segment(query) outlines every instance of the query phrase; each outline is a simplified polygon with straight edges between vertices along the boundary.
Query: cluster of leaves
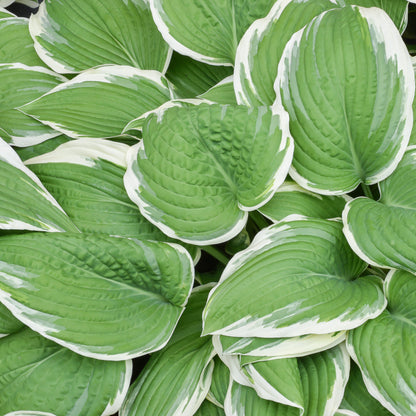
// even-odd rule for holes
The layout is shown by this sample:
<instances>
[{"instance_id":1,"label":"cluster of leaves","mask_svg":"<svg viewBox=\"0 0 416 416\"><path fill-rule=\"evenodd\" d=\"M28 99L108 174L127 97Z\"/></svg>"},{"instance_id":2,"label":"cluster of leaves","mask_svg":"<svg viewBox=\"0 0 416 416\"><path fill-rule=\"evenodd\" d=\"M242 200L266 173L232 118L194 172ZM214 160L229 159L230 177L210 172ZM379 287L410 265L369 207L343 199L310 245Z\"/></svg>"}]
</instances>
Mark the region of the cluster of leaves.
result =
<instances>
[{"instance_id":1,"label":"cluster of leaves","mask_svg":"<svg viewBox=\"0 0 416 416\"><path fill-rule=\"evenodd\" d=\"M416 409L416 133L413 127L416 64L401 37L408 21L408 0L45 0L30 19L17 17L0 7L0 334L0 413L15 416L111 415L118 411L121 416L413 416ZM197 264L202 252L210 267ZM0 6L7 7L12 1L0 0Z\"/></svg>"}]
</instances>

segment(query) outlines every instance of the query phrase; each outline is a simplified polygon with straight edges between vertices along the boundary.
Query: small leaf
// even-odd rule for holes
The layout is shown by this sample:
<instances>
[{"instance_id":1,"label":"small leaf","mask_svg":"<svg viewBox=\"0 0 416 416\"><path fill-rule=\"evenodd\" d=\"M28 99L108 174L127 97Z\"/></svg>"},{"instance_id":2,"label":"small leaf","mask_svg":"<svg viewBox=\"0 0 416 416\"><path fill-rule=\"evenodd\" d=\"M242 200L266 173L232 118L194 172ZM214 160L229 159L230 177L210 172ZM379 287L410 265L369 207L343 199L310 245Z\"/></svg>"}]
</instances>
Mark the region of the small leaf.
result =
<instances>
[{"instance_id":1,"label":"small leaf","mask_svg":"<svg viewBox=\"0 0 416 416\"><path fill-rule=\"evenodd\" d=\"M215 85L205 92L199 95L199 98L208 100L216 103L223 104L237 104L235 95L234 91L233 80L233 75L224 79Z\"/></svg>"}]
</instances>

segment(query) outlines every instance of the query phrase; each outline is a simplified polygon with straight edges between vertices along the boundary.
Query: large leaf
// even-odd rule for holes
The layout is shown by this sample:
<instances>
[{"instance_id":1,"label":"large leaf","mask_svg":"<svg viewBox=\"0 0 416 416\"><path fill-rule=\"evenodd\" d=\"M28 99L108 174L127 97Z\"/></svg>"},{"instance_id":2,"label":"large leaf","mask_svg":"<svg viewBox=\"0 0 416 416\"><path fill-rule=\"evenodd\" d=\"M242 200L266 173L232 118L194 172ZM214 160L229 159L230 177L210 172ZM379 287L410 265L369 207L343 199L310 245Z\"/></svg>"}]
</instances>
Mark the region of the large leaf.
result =
<instances>
[{"instance_id":1,"label":"large leaf","mask_svg":"<svg viewBox=\"0 0 416 416\"><path fill-rule=\"evenodd\" d=\"M156 24L165 39L173 49L182 54L209 64L224 65L233 65L237 45L243 34L254 20L266 16L275 0L212 0L208 3L204 0L150 0L150 6Z\"/></svg>"},{"instance_id":2,"label":"large leaf","mask_svg":"<svg viewBox=\"0 0 416 416\"><path fill-rule=\"evenodd\" d=\"M48 153L56 149L60 145L69 141L74 140L64 135L60 135L58 136L38 144L31 146L23 147L14 149L21 159L24 162L29 159Z\"/></svg>"},{"instance_id":3,"label":"large leaf","mask_svg":"<svg viewBox=\"0 0 416 416\"><path fill-rule=\"evenodd\" d=\"M138 378L129 390L127 397L120 412L120 416L147 416L152 415L175 416L193 415L201 404L207 393L211 382L213 367L212 359L214 355L211 337L200 337L202 327L201 315L211 284L195 288L191 295L186 309L179 323L175 332L167 346L161 351L153 355Z\"/></svg>"},{"instance_id":4,"label":"large leaf","mask_svg":"<svg viewBox=\"0 0 416 416\"><path fill-rule=\"evenodd\" d=\"M170 50L155 25L146 0L90 0L86 2L82 0L73 0L66 2L51 0L45 0L40 6L39 11L30 18L30 31L35 43L36 49L39 55L51 68L60 73L76 73L95 66L107 64L128 65L143 69L154 69L162 72L166 69L170 59Z\"/></svg>"},{"instance_id":5,"label":"large leaf","mask_svg":"<svg viewBox=\"0 0 416 416\"><path fill-rule=\"evenodd\" d=\"M234 85L238 103L252 106L273 104L276 97L273 87L277 74L278 65L284 49L293 34L302 28L323 11L338 7L333 0L278 0L265 18L255 21L249 28L241 39L236 52Z\"/></svg>"},{"instance_id":6,"label":"large leaf","mask_svg":"<svg viewBox=\"0 0 416 416\"><path fill-rule=\"evenodd\" d=\"M274 114L266 107L251 109L241 106L232 106L199 104L195 106L165 108L149 116L143 129L143 141L133 148L129 156L129 165L125 178L125 185L130 197L139 207L143 215L170 236L184 241L202 245L223 242L230 239L239 233L245 224L248 210L253 210L267 202L287 174L292 155L292 140L287 129L286 113Z\"/></svg>"},{"instance_id":7,"label":"large leaf","mask_svg":"<svg viewBox=\"0 0 416 416\"><path fill-rule=\"evenodd\" d=\"M26 146L35 144L59 135L59 133L17 110L18 107L27 103L39 97L67 79L44 68L27 66L19 63L13 63L11 64L0 64L0 137L12 144L18 146Z\"/></svg>"},{"instance_id":8,"label":"large leaf","mask_svg":"<svg viewBox=\"0 0 416 416\"><path fill-rule=\"evenodd\" d=\"M353 250L362 258L369 263L383 267L394 268L402 268L412 272L416 272L416 189L414 185L416 178L416 148L412 147L407 150L404 157L393 174L379 184L380 196L379 202L365 197L356 198L347 204L343 213L344 232Z\"/></svg>"},{"instance_id":9,"label":"large leaf","mask_svg":"<svg viewBox=\"0 0 416 416\"><path fill-rule=\"evenodd\" d=\"M347 7L324 12L291 38L285 49L280 62L275 88L277 93L276 106L284 105L290 116L290 130L296 142L291 176L303 187L324 194L342 194L354 190L360 183L373 184L384 179L393 172L402 157L409 140L412 124L412 104L415 86L414 75L410 57L398 31L385 12L377 8Z\"/></svg>"},{"instance_id":10,"label":"large leaf","mask_svg":"<svg viewBox=\"0 0 416 416\"><path fill-rule=\"evenodd\" d=\"M169 339L185 306L193 281L193 269L190 256L182 247L168 244L94 235L57 233L39 235L33 233L16 236L3 236L0 241L0 299L21 321L46 337L83 355L106 360L121 360L145 354L163 347Z\"/></svg>"},{"instance_id":11,"label":"large leaf","mask_svg":"<svg viewBox=\"0 0 416 416\"><path fill-rule=\"evenodd\" d=\"M336 221L299 218L291 221L283 221L267 228L258 233L249 247L233 257L224 270L219 283L211 292L204 313L204 334L216 334L240 337L259 337L268 338L300 336L307 334L324 334L357 327L367 320L378 316L387 304L380 287L380 280L374 276L367 276L358 278L366 266L351 250L342 233L342 224Z\"/></svg>"},{"instance_id":12,"label":"large leaf","mask_svg":"<svg viewBox=\"0 0 416 416\"><path fill-rule=\"evenodd\" d=\"M31 66L42 66L44 65L38 56L34 48L33 41L29 34L28 25L28 20L24 18L13 18L1 19L0 22L0 63L12 63L19 62Z\"/></svg>"},{"instance_id":13,"label":"large leaf","mask_svg":"<svg viewBox=\"0 0 416 416\"><path fill-rule=\"evenodd\" d=\"M57 416L64 416L72 414L94 416L100 416L111 415L118 410L127 392L132 370L132 364L130 360L122 362L107 362L83 357L52 342L27 328L0 340L0 388L2 393L0 400L0 414L18 410L31 410L36 416L41 412L52 412Z\"/></svg>"},{"instance_id":14,"label":"large leaf","mask_svg":"<svg viewBox=\"0 0 416 416\"><path fill-rule=\"evenodd\" d=\"M109 65L85 71L69 81L52 90L38 99L18 108L23 112L73 138L107 138L121 135L125 125L130 121L148 111L158 107L172 97L167 81L159 72L140 70L132 67L124 66Z\"/></svg>"},{"instance_id":15,"label":"large leaf","mask_svg":"<svg viewBox=\"0 0 416 416\"><path fill-rule=\"evenodd\" d=\"M386 296L388 300L388 307L379 317L350 332L347 343L348 351L361 370L364 382L370 394L392 413L397 416L410 416L415 414L416 408L416 356L414 346L416 342L416 276L407 272L398 270L389 272L384 284Z\"/></svg>"},{"instance_id":16,"label":"large leaf","mask_svg":"<svg viewBox=\"0 0 416 416\"><path fill-rule=\"evenodd\" d=\"M56 201L49 193L36 176L26 167L12 148L7 143L0 139L0 185L1 189L0 200L0 229L9 230L57 231L77 231L77 229Z\"/></svg>"}]
</instances>

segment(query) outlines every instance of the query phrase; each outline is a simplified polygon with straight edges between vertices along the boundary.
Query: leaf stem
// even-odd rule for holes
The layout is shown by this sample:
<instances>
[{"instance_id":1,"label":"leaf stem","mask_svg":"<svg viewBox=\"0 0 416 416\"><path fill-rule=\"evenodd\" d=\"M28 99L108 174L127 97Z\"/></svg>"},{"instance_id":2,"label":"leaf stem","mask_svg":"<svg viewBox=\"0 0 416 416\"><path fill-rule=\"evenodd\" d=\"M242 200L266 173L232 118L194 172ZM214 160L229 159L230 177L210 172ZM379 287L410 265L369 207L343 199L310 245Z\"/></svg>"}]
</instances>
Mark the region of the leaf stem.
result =
<instances>
[{"instance_id":1,"label":"leaf stem","mask_svg":"<svg viewBox=\"0 0 416 416\"><path fill-rule=\"evenodd\" d=\"M383 279L385 278L387 273L382 269L378 267L373 266L369 266L368 269L371 273L377 276L382 278Z\"/></svg>"},{"instance_id":2,"label":"leaf stem","mask_svg":"<svg viewBox=\"0 0 416 416\"><path fill-rule=\"evenodd\" d=\"M260 230L270 225L267 220L262 214L257 211L253 211L249 213L249 216L258 228Z\"/></svg>"},{"instance_id":3,"label":"leaf stem","mask_svg":"<svg viewBox=\"0 0 416 416\"><path fill-rule=\"evenodd\" d=\"M363 183L362 182L361 186L365 196L369 198L374 200L375 199L370 187L370 186Z\"/></svg>"},{"instance_id":4,"label":"leaf stem","mask_svg":"<svg viewBox=\"0 0 416 416\"><path fill-rule=\"evenodd\" d=\"M202 246L201 249L216 259L221 263L225 265L227 265L229 261L229 258L217 248L213 246Z\"/></svg>"}]
</instances>

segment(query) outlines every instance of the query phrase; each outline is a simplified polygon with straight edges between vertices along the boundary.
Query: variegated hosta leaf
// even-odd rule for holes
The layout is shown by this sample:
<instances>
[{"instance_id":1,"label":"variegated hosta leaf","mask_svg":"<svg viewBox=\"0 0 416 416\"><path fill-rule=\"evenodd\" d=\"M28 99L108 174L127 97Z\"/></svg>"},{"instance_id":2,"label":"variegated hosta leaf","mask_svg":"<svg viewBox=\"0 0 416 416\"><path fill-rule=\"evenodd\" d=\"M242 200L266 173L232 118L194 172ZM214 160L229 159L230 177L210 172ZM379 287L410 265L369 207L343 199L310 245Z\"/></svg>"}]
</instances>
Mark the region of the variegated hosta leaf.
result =
<instances>
[{"instance_id":1,"label":"variegated hosta leaf","mask_svg":"<svg viewBox=\"0 0 416 416\"><path fill-rule=\"evenodd\" d=\"M233 81L233 76L229 76L218 83L202 94L199 95L199 98L208 100L216 103L223 104L237 104L234 90Z\"/></svg>"},{"instance_id":2,"label":"variegated hosta leaf","mask_svg":"<svg viewBox=\"0 0 416 416\"><path fill-rule=\"evenodd\" d=\"M369 198L362 197L354 199L347 204L343 213L344 232L351 247L359 256L369 263L382 267L406 269L411 272L416 272L416 189L414 185L416 178L416 148L412 147L407 150L402 160L395 171L386 179L379 183L380 195L379 201L375 201Z\"/></svg>"},{"instance_id":3,"label":"variegated hosta leaf","mask_svg":"<svg viewBox=\"0 0 416 416\"><path fill-rule=\"evenodd\" d=\"M363 381L359 368L352 362L350 374L342 402L340 406L340 410L345 411L350 411L355 416L389 416L392 414L370 395Z\"/></svg>"},{"instance_id":4,"label":"variegated hosta leaf","mask_svg":"<svg viewBox=\"0 0 416 416\"><path fill-rule=\"evenodd\" d=\"M20 410L30 410L34 412L25 412L21 415L34 415L45 414L40 412L52 412L58 416L74 414L79 415L99 416L111 415L119 409L126 394L130 381L132 369L132 364L130 360L121 362L107 362L83 357L43 337L27 328L0 340L0 387L2 394L0 400L0 411L2 415L8 412Z\"/></svg>"},{"instance_id":5,"label":"variegated hosta leaf","mask_svg":"<svg viewBox=\"0 0 416 416\"><path fill-rule=\"evenodd\" d=\"M47 412L29 411L18 411L14 412L10 412L5 415L6 416L55 416L57 415Z\"/></svg>"},{"instance_id":6,"label":"variegated hosta leaf","mask_svg":"<svg viewBox=\"0 0 416 416\"><path fill-rule=\"evenodd\" d=\"M226 266L219 283L210 294L204 313L204 334L216 334L237 337L254 337L271 338L299 336L309 334L325 334L357 327L367 320L377 316L385 309L386 301L380 287L380 280L374 276L358 277L367 266L352 251L342 233L342 223L335 221L300 217L289 221L283 221L267 228L258 233L248 248L235 255Z\"/></svg>"},{"instance_id":7,"label":"variegated hosta leaf","mask_svg":"<svg viewBox=\"0 0 416 416\"><path fill-rule=\"evenodd\" d=\"M16 17L15 15L3 7L8 7L4 4L4 0L0 0L0 19L12 17Z\"/></svg>"},{"instance_id":8,"label":"variegated hosta leaf","mask_svg":"<svg viewBox=\"0 0 416 416\"><path fill-rule=\"evenodd\" d=\"M0 230L64 231L77 231L77 229L56 201L49 193L36 176L25 166L16 153L7 143L0 139Z\"/></svg>"},{"instance_id":9,"label":"variegated hosta leaf","mask_svg":"<svg viewBox=\"0 0 416 416\"><path fill-rule=\"evenodd\" d=\"M125 186L130 197L139 207L143 215L168 235L186 242L202 245L224 242L238 234L246 223L247 212L265 204L286 176L292 156L293 143L287 128L286 113L274 114L266 107L251 109L241 106L232 106L199 104L195 106L165 108L149 116L143 128L143 141L132 149L129 155L128 168L125 178Z\"/></svg>"},{"instance_id":10,"label":"variegated hosta leaf","mask_svg":"<svg viewBox=\"0 0 416 416\"><path fill-rule=\"evenodd\" d=\"M0 303L0 338L9 334L16 332L21 329L24 325L16 318L13 315L4 305Z\"/></svg>"},{"instance_id":11,"label":"variegated hosta leaf","mask_svg":"<svg viewBox=\"0 0 416 416\"><path fill-rule=\"evenodd\" d=\"M128 197L123 184L123 178L126 168L126 153L129 147L125 144L99 139L80 139L65 143L49 153L30 159L26 163L56 199L80 231L160 241L172 241L156 227L145 219L140 213L136 205L132 203ZM186 248L190 251L193 258L197 257L199 250L195 247L187 245ZM74 177L79 179L74 182Z\"/></svg>"},{"instance_id":12,"label":"variegated hosta leaf","mask_svg":"<svg viewBox=\"0 0 416 416\"><path fill-rule=\"evenodd\" d=\"M167 80L158 72L137 69L132 67L124 66L109 65L85 71L74 78L52 90L38 99L19 108L23 112L73 138L104 138L120 136L126 124L135 118L148 111L158 107L172 97Z\"/></svg>"},{"instance_id":13,"label":"variegated hosta leaf","mask_svg":"<svg viewBox=\"0 0 416 416\"><path fill-rule=\"evenodd\" d=\"M7 7L13 3L17 3L22 4L28 7L35 8L39 6L38 0L4 0L0 0L0 7Z\"/></svg>"},{"instance_id":14,"label":"variegated hosta leaf","mask_svg":"<svg viewBox=\"0 0 416 416\"><path fill-rule=\"evenodd\" d=\"M253 106L273 104L276 94L273 87L277 74L277 69L283 50L293 34L310 22L316 16L322 12L339 6L332 0L277 0L267 16L254 22L245 33L240 42L236 51L234 85L238 103Z\"/></svg>"},{"instance_id":15,"label":"variegated hosta leaf","mask_svg":"<svg viewBox=\"0 0 416 416\"><path fill-rule=\"evenodd\" d=\"M224 411L223 408L221 408L212 403L207 400L205 400L197 411L194 415L195 416L226 416Z\"/></svg>"},{"instance_id":16,"label":"variegated hosta leaf","mask_svg":"<svg viewBox=\"0 0 416 416\"><path fill-rule=\"evenodd\" d=\"M393 1L387 0L337 0L338 3L344 5L354 5L366 7L377 7L383 9L389 16L393 21L400 32L403 33L406 28L408 20L408 0L397 0Z\"/></svg>"},{"instance_id":17,"label":"variegated hosta leaf","mask_svg":"<svg viewBox=\"0 0 416 416\"><path fill-rule=\"evenodd\" d=\"M292 181L286 181L283 185L279 187L270 201L259 209L262 214L274 222L280 221L289 216L294 214L317 218L327 219L341 217L344 208L347 200L347 196L332 196L320 195L309 191L301 187Z\"/></svg>"},{"instance_id":18,"label":"variegated hosta leaf","mask_svg":"<svg viewBox=\"0 0 416 416\"><path fill-rule=\"evenodd\" d=\"M204 0L149 0L150 5L154 20L164 38L175 51L202 62L217 65L233 65L237 45L242 36L253 21L266 15L272 6L275 0L212 0L208 3Z\"/></svg>"},{"instance_id":19,"label":"variegated hosta leaf","mask_svg":"<svg viewBox=\"0 0 416 416\"><path fill-rule=\"evenodd\" d=\"M416 353L414 347L416 343L416 275L404 271L397 270L389 272L384 284L385 291L388 302L387 310L375 319L367 322L362 326L350 332L347 342L348 351L361 370L364 382L370 394L374 397L387 409L396 416L413 416L416 411Z\"/></svg>"},{"instance_id":20,"label":"variegated hosta leaf","mask_svg":"<svg viewBox=\"0 0 416 416\"><path fill-rule=\"evenodd\" d=\"M19 63L14 63L10 64L0 64L0 137L12 144L18 146L24 146L33 145L58 135L59 133L17 110L17 108L39 97L66 80L65 78L46 69L41 67L32 67Z\"/></svg>"},{"instance_id":21,"label":"variegated hosta leaf","mask_svg":"<svg viewBox=\"0 0 416 416\"><path fill-rule=\"evenodd\" d=\"M0 20L0 63L4 63L19 62L26 65L33 66L43 66L44 64L40 59L35 51L32 38L30 36L28 28L28 21L26 18L13 17Z\"/></svg>"},{"instance_id":22,"label":"variegated hosta leaf","mask_svg":"<svg viewBox=\"0 0 416 416\"><path fill-rule=\"evenodd\" d=\"M221 351L225 354L235 354L262 357L284 358L299 357L316 353L333 347L344 341L346 334L345 330L333 333L325 334L315 334L286 338L259 338L251 337L240 338L214 335L222 345Z\"/></svg>"},{"instance_id":23,"label":"variegated hosta leaf","mask_svg":"<svg viewBox=\"0 0 416 416\"><path fill-rule=\"evenodd\" d=\"M171 339L165 348L152 356L146 366L130 389L119 416L147 416L152 415L175 416L193 415L207 395L211 382L213 367L212 359L215 353L212 346L211 337L201 337L201 315L211 284L195 288L190 296L188 304Z\"/></svg>"},{"instance_id":24,"label":"variegated hosta leaf","mask_svg":"<svg viewBox=\"0 0 416 416\"><path fill-rule=\"evenodd\" d=\"M214 359L214 369L213 369L211 385L209 391L207 395L207 400L208 400L220 407L223 408L226 395L230 382L230 372L227 366L223 362L223 361L216 356Z\"/></svg>"},{"instance_id":25,"label":"variegated hosta leaf","mask_svg":"<svg viewBox=\"0 0 416 416\"><path fill-rule=\"evenodd\" d=\"M162 348L170 338L187 301L193 282L193 268L190 256L181 246L121 238L95 235L59 233L41 234L32 233L18 236L3 236L0 240L0 300L23 322L41 334L82 355L107 360L121 360L142 355Z\"/></svg>"},{"instance_id":26,"label":"variegated hosta leaf","mask_svg":"<svg viewBox=\"0 0 416 416\"><path fill-rule=\"evenodd\" d=\"M74 140L64 135L60 135L58 136L43 142L36 145L18 148L14 149L21 159L24 162L29 159L48 153L56 149L60 145L69 141Z\"/></svg>"},{"instance_id":27,"label":"variegated hosta leaf","mask_svg":"<svg viewBox=\"0 0 416 416\"><path fill-rule=\"evenodd\" d=\"M187 56L174 52L168 69L166 73L166 78L174 85L176 94L182 98L193 98L203 93L208 90L219 82L233 73L233 69L230 67L209 65L192 59Z\"/></svg>"},{"instance_id":28,"label":"variegated hosta leaf","mask_svg":"<svg viewBox=\"0 0 416 416\"><path fill-rule=\"evenodd\" d=\"M296 33L287 44L282 56L275 85L277 96L275 104L278 108L282 102L290 116L290 130L296 142L291 176L303 187L324 194L344 194L356 188L360 183L373 184L383 180L393 172L402 157L408 142L412 126L412 105L415 83L410 57L398 31L386 13L379 8L364 8L347 6L322 13L302 30Z\"/></svg>"},{"instance_id":29,"label":"variegated hosta leaf","mask_svg":"<svg viewBox=\"0 0 416 416\"><path fill-rule=\"evenodd\" d=\"M171 51L156 28L146 0L90 0L86 2L82 0L73 0L69 2L61 2L53 0L45 0L40 6L39 10L36 14L31 16L29 28L39 55L51 68L60 73L76 73L100 65L108 64L127 65L146 70L154 69L163 72L169 63Z\"/></svg>"}]
</instances>

